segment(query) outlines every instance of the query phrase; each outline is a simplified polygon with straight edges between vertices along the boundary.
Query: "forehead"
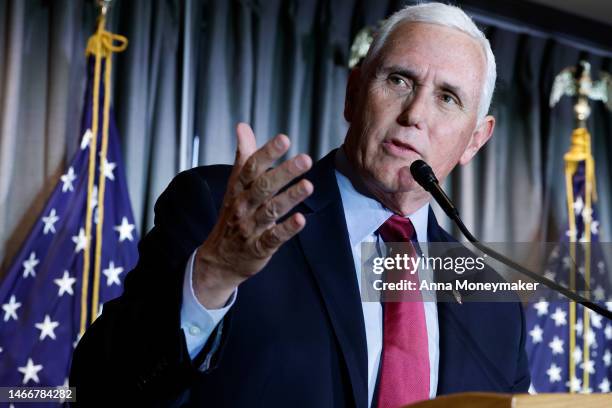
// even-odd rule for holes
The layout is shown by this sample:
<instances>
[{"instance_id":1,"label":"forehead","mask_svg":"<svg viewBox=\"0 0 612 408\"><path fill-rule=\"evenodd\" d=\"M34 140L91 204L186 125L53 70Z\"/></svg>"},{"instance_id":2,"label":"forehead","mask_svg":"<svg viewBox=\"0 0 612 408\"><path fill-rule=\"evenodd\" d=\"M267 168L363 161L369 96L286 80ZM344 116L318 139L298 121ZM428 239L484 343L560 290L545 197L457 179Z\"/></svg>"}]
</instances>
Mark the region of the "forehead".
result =
<instances>
[{"instance_id":1,"label":"forehead","mask_svg":"<svg viewBox=\"0 0 612 408\"><path fill-rule=\"evenodd\" d=\"M473 85L480 91L485 76L486 60L484 51L478 42L466 33L453 28L435 24L415 22L401 23L393 29L379 54L379 63L384 66L395 65L403 66L423 75L433 70L436 78L442 81L454 82L458 85Z\"/></svg>"}]
</instances>

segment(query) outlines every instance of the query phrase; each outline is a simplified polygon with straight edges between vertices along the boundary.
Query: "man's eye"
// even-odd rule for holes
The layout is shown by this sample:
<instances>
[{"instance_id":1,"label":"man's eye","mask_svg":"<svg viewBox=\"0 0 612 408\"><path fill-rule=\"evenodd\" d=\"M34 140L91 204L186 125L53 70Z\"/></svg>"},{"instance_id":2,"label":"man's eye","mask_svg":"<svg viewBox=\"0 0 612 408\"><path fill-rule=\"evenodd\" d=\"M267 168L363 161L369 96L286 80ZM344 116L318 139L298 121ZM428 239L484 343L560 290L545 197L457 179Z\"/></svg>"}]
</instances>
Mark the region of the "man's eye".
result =
<instances>
[{"instance_id":1,"label":"man's eye","mask_svg":"<svg viewBox=\"0 0 612 408\"><path fill-rule=\"evenodd\" d=\"M440 98L441 98L442 102L443 102L450 105L452 104L456 105L460 105L459 101L452 95L450 94L444 93L446 94L442 94Z\"/></svg>"},{"instance_id":2,"label":"man's eye","mask_svg":"<svg viewBox=\"0 0 612 408\"><path fill-rule=\"evenodd\" d=\"M389 80L393 85L400 86L408 88L409 86L408 82L402 77L398 75L391 75L389 78Z\"/></svg>"}]
</instances>

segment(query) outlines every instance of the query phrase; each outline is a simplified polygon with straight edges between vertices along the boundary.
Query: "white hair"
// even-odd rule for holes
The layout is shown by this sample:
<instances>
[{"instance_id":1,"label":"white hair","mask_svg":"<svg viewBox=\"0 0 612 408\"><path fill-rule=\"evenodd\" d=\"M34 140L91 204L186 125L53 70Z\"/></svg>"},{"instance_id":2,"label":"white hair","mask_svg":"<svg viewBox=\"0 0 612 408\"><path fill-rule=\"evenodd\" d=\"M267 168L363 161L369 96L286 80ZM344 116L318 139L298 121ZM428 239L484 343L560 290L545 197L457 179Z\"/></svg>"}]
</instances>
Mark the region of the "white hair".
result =
<instances>
[{"instance_id":1,"label":"white hair","mask_svg":"<svg viewBox=\"0 0 612 408\"><path fill-rule=\"evenodd\" d=\"M365 69L370 63L376 59L390 34L400 23L417 22L435 24L457 29L475 39L481 47L486 57L486 76L478 107L478 117L480 122L488 113L494 91L496 79L496 62L489 42L482 31L478 28L470 17L457 7L440 3L426 3L406 7L396 12L383 22L375 35L372 43L362 64Z\"/></svg>"}]
</instances>

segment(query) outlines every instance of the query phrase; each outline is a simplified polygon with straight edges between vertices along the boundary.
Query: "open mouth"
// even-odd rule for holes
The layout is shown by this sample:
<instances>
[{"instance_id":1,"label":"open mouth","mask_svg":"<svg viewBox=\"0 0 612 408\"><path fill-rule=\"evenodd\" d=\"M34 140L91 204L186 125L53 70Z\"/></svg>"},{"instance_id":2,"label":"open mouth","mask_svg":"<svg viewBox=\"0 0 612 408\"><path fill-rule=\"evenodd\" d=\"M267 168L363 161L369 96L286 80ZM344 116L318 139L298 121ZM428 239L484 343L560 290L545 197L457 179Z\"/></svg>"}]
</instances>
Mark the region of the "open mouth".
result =
<instances>
[{"instance_id":1,"label":"open mouth","mask_svg":"<svg viewBox=\"0 0 612 408\"><path fill-rule=\"evenodd\" d=\"M411 145L403 142L397 139L391 139L383 141L383 145L386 151L391 154L402 157L414 156L414 153L418 153Z\"/></svg>"}]
</instances>

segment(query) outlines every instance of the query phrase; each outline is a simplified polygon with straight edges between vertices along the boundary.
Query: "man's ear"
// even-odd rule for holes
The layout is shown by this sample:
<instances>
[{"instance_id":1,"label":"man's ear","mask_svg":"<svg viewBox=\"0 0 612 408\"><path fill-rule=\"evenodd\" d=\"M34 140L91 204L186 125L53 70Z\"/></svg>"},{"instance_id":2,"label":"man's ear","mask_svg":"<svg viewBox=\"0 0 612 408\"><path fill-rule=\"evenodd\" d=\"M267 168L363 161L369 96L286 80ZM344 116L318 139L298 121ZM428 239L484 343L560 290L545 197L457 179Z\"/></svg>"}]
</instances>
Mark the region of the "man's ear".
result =
<instances>
[{"instance_id":1,"label":"man's ear","mask_svg":"<svg viewBox=\"0 0 612 408\"><path fill-rule=\"evenodd\" d=\"M459 163L463 165L467 164L484 144L491 138L495 125L495 118L488 114L475 129L467 146L460 158Z\"/></svg>"},{"instance_id":2,"label":"man's ear","mask_svg":"<svg viewBox=\"0 0 612 408\"><path fill-rule=\"evenodd\" d=\"M361 80L361 69L357 66L352 69L349 76L347 83L345 98L344 115L345 120L350 123L352 120L355 113L356 105L359 98L358 97L359 88Z\"/></svg>"}]
</instances>

